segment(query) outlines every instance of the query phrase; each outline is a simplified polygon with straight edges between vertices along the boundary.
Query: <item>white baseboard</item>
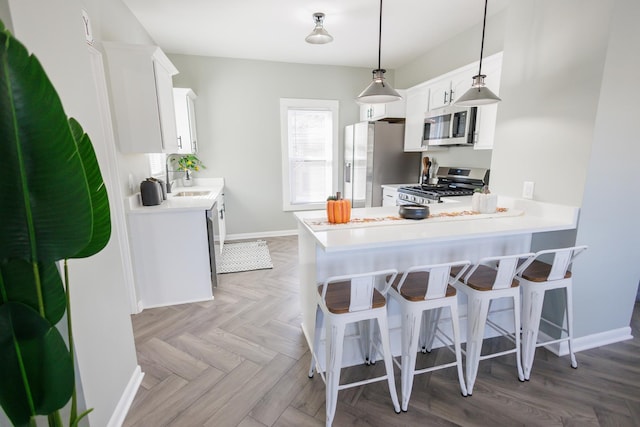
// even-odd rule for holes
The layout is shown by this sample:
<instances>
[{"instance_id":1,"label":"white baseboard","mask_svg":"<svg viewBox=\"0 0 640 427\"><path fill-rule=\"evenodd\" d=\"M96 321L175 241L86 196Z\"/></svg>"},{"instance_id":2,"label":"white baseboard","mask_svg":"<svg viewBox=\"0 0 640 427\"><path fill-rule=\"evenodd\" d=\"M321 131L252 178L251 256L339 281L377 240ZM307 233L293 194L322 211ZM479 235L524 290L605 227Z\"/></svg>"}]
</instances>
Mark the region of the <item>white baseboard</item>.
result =
<instances>
[{"instance_id":1,"label":"white baseboard","mask_svg":"<svg viewBox=\"0 0 640 427\"><path fill-rule=\"evenodd\" d=\"M573 341L574 352L578 352L595 348L631 339L633 339L630 326L576 338ZM553 353L559 356L564 356L569 354L567 340L559 343L555 343L544 347ZM554 339L541 331L539 332L539 341L544 341Z\"/></svg>"},{"instance_id":2,"label":"white baseboard","mask_svg":"<svg viewBox=\"0 0 640 427\"><path fill-rule=\"evenodd\" d=\"M144 376L144 374L141 370L141 366L137 365L110 419L106 427L121 427L124 421L132 403Z\"/></svg>"},{"instance_id":3,"label":"white baseboard","mask_svg":"<svg viewBox=\"0 0 640 427\"><path fill-rule=\"evenodd\" d=\"M289 230L282 230L265 232L251 233L243 233L233 234L227 235L225 241L249 239L261 238L274 237L288 236L293 235L297 235L298 233L297 229L293 229Z\"/></svg>"}]
</instances>

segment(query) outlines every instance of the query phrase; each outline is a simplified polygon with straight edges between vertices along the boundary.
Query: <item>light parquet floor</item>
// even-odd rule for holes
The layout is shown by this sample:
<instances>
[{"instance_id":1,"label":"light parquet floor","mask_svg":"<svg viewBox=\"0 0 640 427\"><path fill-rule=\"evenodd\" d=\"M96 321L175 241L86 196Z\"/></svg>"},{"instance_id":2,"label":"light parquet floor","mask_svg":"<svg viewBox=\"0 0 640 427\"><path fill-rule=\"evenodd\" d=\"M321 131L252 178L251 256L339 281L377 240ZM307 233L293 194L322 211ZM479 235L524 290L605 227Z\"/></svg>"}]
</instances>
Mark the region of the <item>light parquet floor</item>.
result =
<instances>
[{"instance_id":1,"label":"light parquet floor","mask_svg":"<svg viewBox=\"0 0 640 427\"><path fill-rule=\"evenodd\" d=\"M286 426L323 426L325 414L325 387L319 376L307 378L310 355L300 327L297 266L297 237L266 238L275 268L271 269L221 275L214 301L145 310L132 318L139 363L145 375L125 422L124 427L194 426L239 426L243 427ZM632 323L633 340L577 353L579 369L571 369L567 357L559 358L543 349L538 349L531 380L523 383L518 382L513 355L482 361L473 396L465 398L460 395L454 368L416 376L408 412L395 415L385 382L340 391L334 426L639 426L640 421L640 309L636 302ZM344 377L371 375L384 364L379 363L372 367L357 367L342 371ZM450 356L448 352L435 350L419 363ZM399 390L399 373L396 367L396 378Z\"/></svg>"}]
</instances>

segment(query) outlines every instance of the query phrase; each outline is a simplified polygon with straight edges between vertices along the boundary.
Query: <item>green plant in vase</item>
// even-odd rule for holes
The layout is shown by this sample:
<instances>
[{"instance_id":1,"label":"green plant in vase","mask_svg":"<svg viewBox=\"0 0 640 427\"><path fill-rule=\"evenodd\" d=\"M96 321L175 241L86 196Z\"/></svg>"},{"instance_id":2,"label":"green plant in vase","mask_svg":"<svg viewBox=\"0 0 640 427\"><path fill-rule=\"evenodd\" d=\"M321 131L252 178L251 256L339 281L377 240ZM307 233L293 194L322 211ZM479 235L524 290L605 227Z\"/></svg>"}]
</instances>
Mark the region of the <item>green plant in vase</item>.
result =
<instances>
[{"instance_id":1,"label":"green plant in vase","mask_svg":"<svg viewBox=\"0 0 640 427\"><path fill-rule=\"evenodd\" d=\"M2 163L0 170L0 316L0 406L15 426L35 426L37 415L46 415L50 426L64 426L59 410L72 401L68 424L74 427L85 414L77 414L74 369L74 347L70 307L70 285L68 280L67 259L90 257L105 248L111 234L111 221L107 194L91 141L77 121L66 116L58 95L39 62L0 22L0 156ZM68 333L67 344L56 326L66 315Z\"/></svg>"},{"instance_id":2,"label":"green plant in vase","mask_svg":"<svg viewBox=\"0 0 640 427\"><path fill-rule=\"evenodd\" d=\"M183 186L189 186L193 185L193 172L197 172L201 170L206 168L200 159L194 154L186 154L188 155L183 155L174 160L177 165L177 170L185 173L183 180Z\"/></svg>"}]
</instances>

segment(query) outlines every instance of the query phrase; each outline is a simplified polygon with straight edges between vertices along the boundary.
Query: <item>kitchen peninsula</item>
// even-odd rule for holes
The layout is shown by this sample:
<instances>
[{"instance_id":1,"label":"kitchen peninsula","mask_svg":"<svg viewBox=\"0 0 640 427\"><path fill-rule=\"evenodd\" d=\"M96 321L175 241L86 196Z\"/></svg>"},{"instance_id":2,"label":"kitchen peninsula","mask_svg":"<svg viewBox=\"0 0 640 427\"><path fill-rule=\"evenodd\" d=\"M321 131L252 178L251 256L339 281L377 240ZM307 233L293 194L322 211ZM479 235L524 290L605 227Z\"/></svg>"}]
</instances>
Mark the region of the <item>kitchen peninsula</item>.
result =
<instances>
[{"instance_id":1,"label":"kitchen peninsula","mask_svg":"<svg viewBox=\"0 0 640 427\"><path fill-rule=\"evenodd\" d=\"M394 268L402 271L411 266L460 260L478 261L481 257L529 252L533 233L576 229L579 208L575 207L526 200L498 197L499 212L492 214L476 214L471 212L469 197L459 203L429 205L432 216L422 220L406 220L398 218L398 207L386 207L353 209L351 224L327 224L324 211L299 212L295 214L298 221L300 291L301 296L302 328L308 343L313 343L315 313L315 299L316 285L331 276ZM398 356L400 345L400 323L399 308L388 300L392 352ZM345 340L344 366L361 363L360 351L353 341ZM461 298L461 317L466 311L466 302ZM465 337L465 327L462 321L462 336ZM321 347L317 354L325 353Z\"/></svg>"}]
</instances>

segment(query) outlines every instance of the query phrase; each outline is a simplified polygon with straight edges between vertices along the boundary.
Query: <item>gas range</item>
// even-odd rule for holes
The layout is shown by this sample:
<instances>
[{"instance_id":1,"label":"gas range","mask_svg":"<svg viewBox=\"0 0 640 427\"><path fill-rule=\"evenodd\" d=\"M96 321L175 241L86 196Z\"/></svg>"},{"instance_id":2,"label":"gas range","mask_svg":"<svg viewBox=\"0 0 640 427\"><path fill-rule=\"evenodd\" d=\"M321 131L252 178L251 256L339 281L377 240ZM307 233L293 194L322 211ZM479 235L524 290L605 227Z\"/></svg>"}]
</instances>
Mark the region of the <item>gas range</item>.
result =
<instances>
[{"instance_id":1,"label":"gas range","mask_svg":"<svg viewBox=\"0 0 640 427\"><path fill-rule=\"evenodd\" d=\"M438 180L438 184L421 184L410 186L400 187L398 190L398 204L410 204L425 205L433 203L440 203L442 197L447 197L468 196L473 194L476 189L480 189L489 182L489 169L479 168L439 167L436 174Z\"/></svg>"}]
</instances>

